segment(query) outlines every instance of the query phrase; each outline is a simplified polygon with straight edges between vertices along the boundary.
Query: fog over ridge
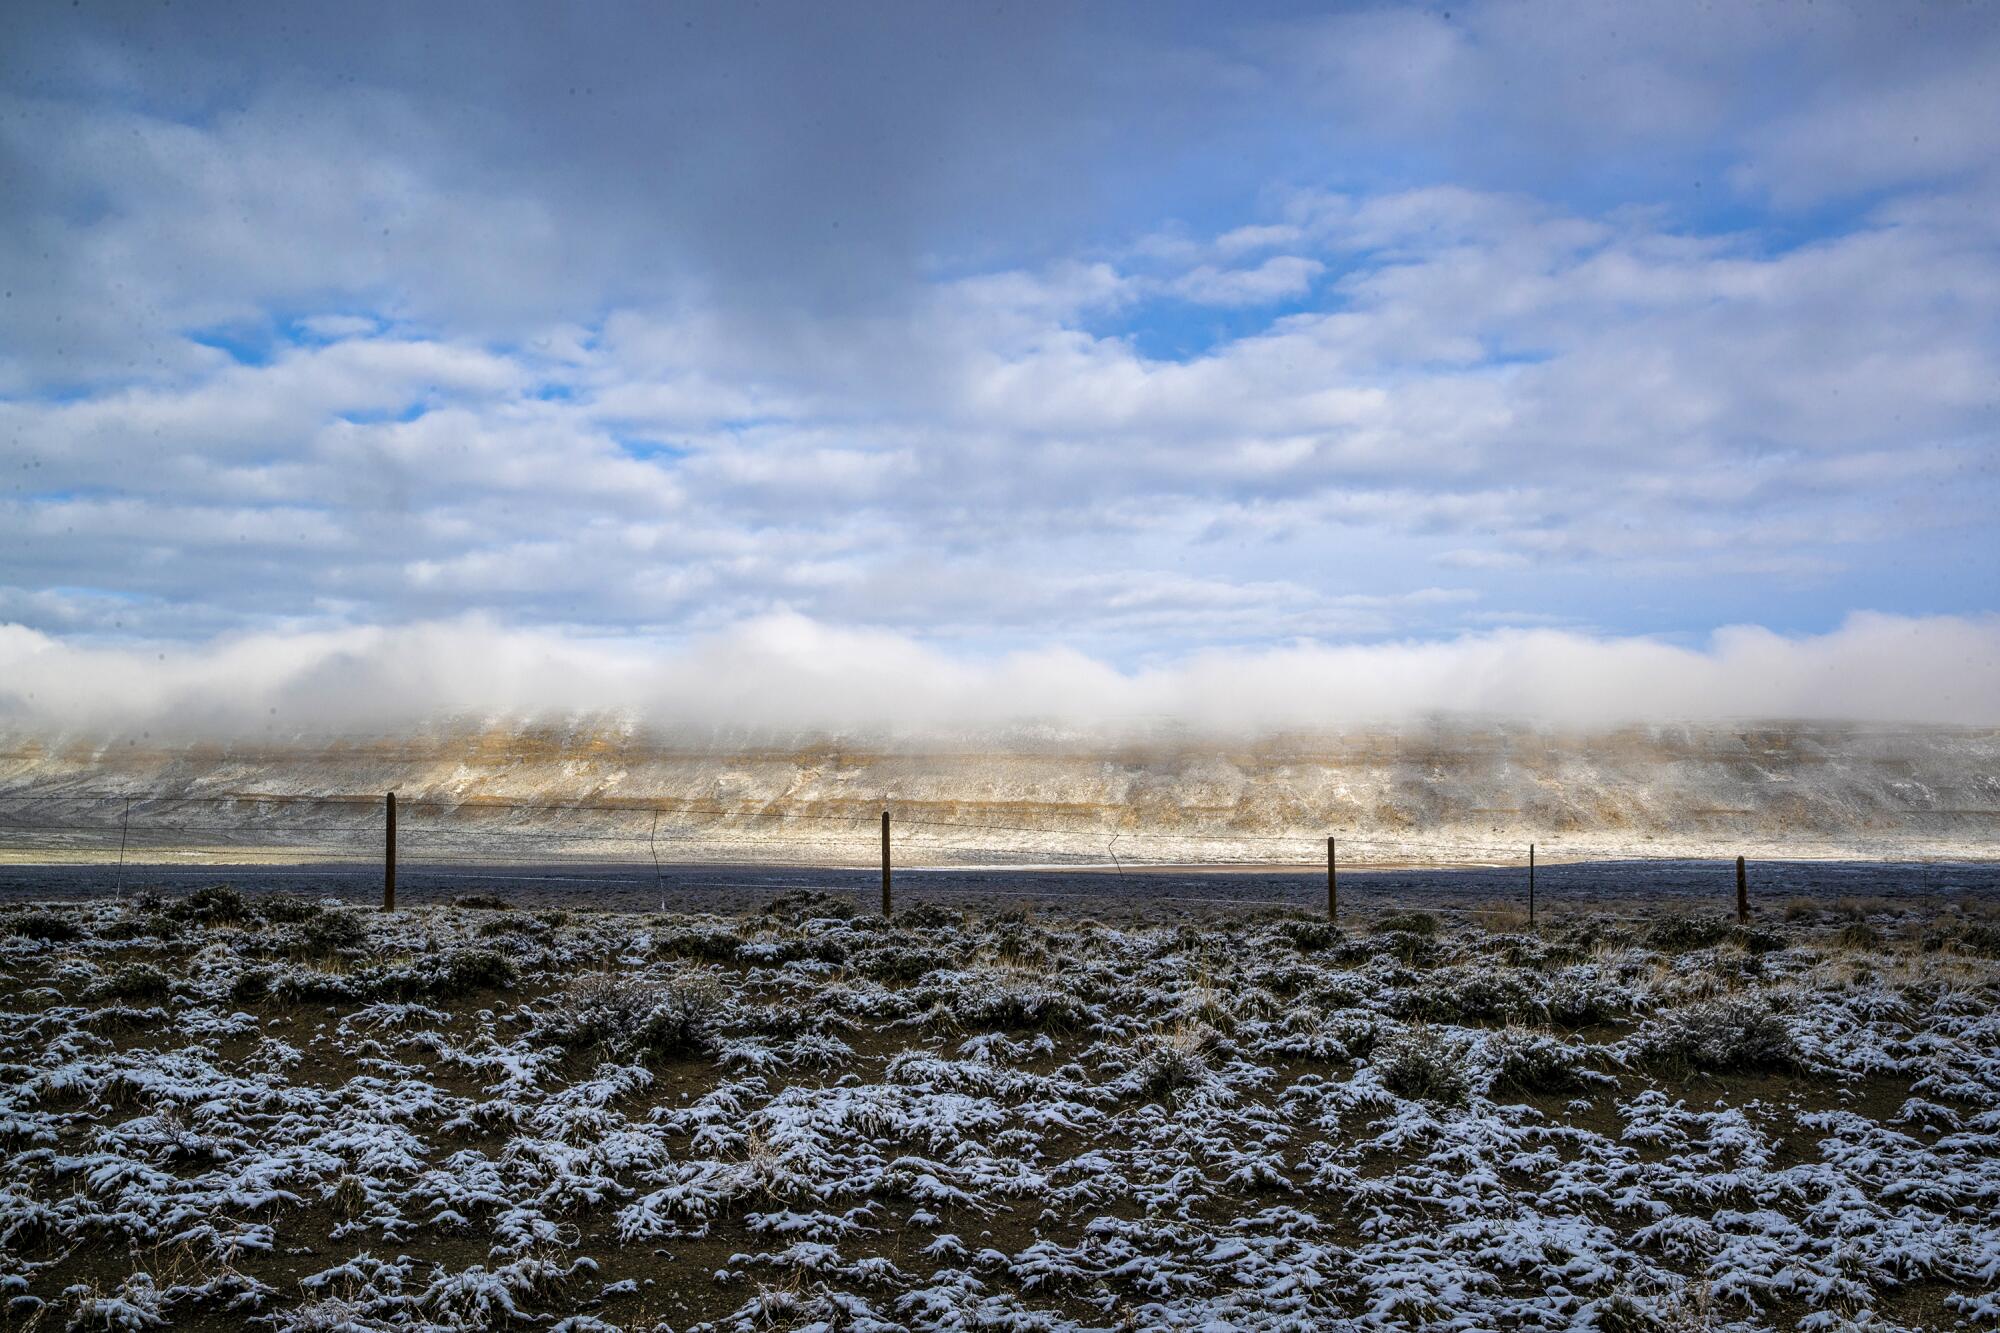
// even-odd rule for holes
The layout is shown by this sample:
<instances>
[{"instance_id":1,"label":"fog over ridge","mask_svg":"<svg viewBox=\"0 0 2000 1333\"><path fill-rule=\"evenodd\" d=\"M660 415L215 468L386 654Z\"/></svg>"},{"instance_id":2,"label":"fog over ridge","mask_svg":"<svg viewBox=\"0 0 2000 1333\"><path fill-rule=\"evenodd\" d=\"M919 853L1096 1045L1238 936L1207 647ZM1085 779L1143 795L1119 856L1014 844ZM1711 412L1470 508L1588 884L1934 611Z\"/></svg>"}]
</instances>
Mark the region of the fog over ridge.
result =
<instances>
[{"instance_id":1,"label":"fog over ridge","mask_svg":"<svg viewBox=\"0 0 2000 1333\"><path fill-rule=\"evenodd\" d=\"M1908 617L1860 612L1825 634L1786 637L1755 626L1724 627L1693 647L1647 637L1598 637L1560 629L1500 630L1447 639L1210 650L1129 671L1060 647L981 658L958 656L897 633L834 626L779 613L671 644L587 638L544 629L511 628L477 617L384 627L258 632L191 645L69 642L19 625L0 625L0 723L17 732L145 730L161 739L378 732L455 718L502 725L584 716L614 717L647 727L794 731L880 728L894 734L1001 732L1028 722L1096 732L1167 725L1244 735L1303 728L1399 723L1443 713L1589 727L1674 719L1803 718L1981 726L2000 724L2000 617Z\"/></svg>"}]
</instances>

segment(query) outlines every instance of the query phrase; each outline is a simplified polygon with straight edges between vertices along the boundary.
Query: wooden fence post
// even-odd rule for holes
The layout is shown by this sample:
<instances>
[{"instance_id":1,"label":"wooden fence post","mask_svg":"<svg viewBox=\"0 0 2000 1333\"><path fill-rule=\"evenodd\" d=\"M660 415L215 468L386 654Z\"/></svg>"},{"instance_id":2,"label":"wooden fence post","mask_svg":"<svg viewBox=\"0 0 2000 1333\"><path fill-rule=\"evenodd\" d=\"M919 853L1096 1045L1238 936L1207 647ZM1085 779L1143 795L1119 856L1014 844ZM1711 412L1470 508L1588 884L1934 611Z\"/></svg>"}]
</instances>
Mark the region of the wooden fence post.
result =
<instances>
[{"instance_id":1,"label":"wooden fence post","mask_svg":"<svg viewBox=\"0 0 2000 1333\"><path fill-rule=\"evenodd\" d=\"M1750 912L1747 890L1747 875L1745 858L1739 854L1735 863L1738 924L1748 924Z\"/></svg>"},{"instance_id":2,"label":"wooden fence post","mask_svg":"<svg viewBox=\"0 0 2000 1333\"><path fill-rule=\"evenodd\" d=\"M884 808L881 818L881 912L884 919L890 918L892 911L890 828L890 811Z\"/></svg>"},{"instance_id":3,"label":"wooden fence post","mask_svg":"<svg viewBox=\"0 0 2000 1333\"><path fill-rule=\"evenodd\" d=\"M396 795L391 791L386 795L385 852L382 911L391 912L396 909Z\"/></svg>"},{"instance_id":4,"label":"wooden fence post","mask_svg":"<svg viewBox=\"0 0 2000 1333\"><path fill-rule=\"evenodd\" d=\"M1337 875L1336 842L1335 837L1329 836L1327 840L1327 918L1330 923L1337 921Z\"/></svg>"},{"instance_id":5,"label":"wooden fence post","mask_svg":"<svg viewBox=\"0 0 2000 1333\"><path fill-rule=\"evenodd\" d=\"M1528 879L1528 923L1531 931L1536 927L1535 875L1535 844L1531 843L1529 848Z\"/></svg>"},{"instance_id":6,"label":"wooden fence post","mask_svg":"<svg viewBox=\"0 0 2000 1333\"><path fill-rule=\"evenodd\" d=\"M116 895L122 899L122 888L129 829L129 817L132 798L128 795L124 800L123 813L121 817L121 831L116 888Z\"/></svg>"}]
</instances>

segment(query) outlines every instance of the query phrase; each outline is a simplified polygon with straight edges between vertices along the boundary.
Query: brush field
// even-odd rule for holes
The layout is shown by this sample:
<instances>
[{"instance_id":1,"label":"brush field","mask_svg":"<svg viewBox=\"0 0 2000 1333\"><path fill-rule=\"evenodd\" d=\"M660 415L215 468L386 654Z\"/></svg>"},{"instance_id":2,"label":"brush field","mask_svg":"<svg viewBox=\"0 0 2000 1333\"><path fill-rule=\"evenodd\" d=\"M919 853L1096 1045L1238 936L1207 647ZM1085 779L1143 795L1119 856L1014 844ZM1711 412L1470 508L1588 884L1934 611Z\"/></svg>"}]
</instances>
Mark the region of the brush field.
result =
<instances>
[{"instance_id":1,"label":"brush field","mask_svg":"<svg viewBox=\"0 0 2000 1333\"><path fill-rule=\"evenodd\" d=\"M0 914L0 1296L12 1327L351 1329L1480 1329L1989 1328L2000 1324L2000 931L1989 902L1797 902L1746 929L1710 916L1568 916L1530 935L1512 912L1380 914L1342 927L1280 912L1171 924L962 913L924 904L885 924L837 896L798 892L741 915L515 911L492 899L385 915L303 897L213 888L126 901L15 906Z\"/></svg>"}]
</instances>

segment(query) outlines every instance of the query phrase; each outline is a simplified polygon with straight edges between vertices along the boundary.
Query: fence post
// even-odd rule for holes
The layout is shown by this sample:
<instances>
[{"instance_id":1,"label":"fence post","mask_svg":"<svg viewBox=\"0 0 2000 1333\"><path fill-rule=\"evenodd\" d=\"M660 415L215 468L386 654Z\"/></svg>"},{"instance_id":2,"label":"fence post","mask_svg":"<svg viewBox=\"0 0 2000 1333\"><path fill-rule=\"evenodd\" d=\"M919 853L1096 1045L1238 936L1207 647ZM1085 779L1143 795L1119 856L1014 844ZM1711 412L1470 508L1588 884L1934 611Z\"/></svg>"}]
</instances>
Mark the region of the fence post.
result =
<instances>
[{"instance_id":1,"label":"fence post","mask_svg":"<svg viewBox=\"0 0 2000 1333\"><path fill-rule=\"evenodd\" d=\"M1335 837L1329 836L1327 840L1327 918L1330 923L1337 921L1337 875L1336 842Z\"/></svg>"},{"instance_id":2,"label":"fence post","mask_svg":"<svg viewBox=\"0 0 2000 1333\"><path fill-rule=\"evenodd\" d=\"M892 910L890 831L890 812L885 807L881 816L881 912L884 919L890 918Z\"/></svg>"},{"instance_id":3,"label":"fence post","mask_svg":"<svg viewBox=\"0 0 2000 1333\"><path fill-rule=\"evenodd\" d=\"M123 812L121 818L121 831L118 867L115 892L118 897L122 898L122 887L129 830L129 817L132 798L128 795L124 800Z\"/></svg>"},{"instance_id":4,"label":"fence post","mask_svg":"<svg viewBox=\"0 0 2000 1333\"><path fill-rule=\"evenodd\" d=\"M382 911L391 913L396 907L396 794L392 791L386 795L385 850Z\"/></svg>"},{"instance_id":5,"label":"fence post","mask_svg":"<svg viewBox=\"0 0 2000 1333\"><path fill-rule=\"evenodd\" d=\"M1747 875L1745 858L1739 854L1735 863L1738 924L1748 924L1750 914L1747 890Z\"/></svg>"},{"instance_id":6,"label":"fence post","mask_svg":"<svg viewBox=\"0 0 2000 1333\"><path fill-rule=\"evenodd\" d=\"M1535 929L1536 922L1535 875L1535 844L1531 842L1529 847L1528 878L1528 923L1531 931Z\"/></svg>"}]
</instances>

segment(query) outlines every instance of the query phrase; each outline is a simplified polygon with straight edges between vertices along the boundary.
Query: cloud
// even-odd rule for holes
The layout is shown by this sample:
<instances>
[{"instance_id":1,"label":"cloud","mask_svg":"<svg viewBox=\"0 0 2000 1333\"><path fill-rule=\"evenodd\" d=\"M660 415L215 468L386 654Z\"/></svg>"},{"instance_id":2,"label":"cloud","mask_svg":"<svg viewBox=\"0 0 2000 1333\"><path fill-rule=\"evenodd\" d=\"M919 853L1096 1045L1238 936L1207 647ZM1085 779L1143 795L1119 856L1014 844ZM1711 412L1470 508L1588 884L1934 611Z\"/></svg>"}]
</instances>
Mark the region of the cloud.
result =
<instances>
[{"instance_id":1,"label":"cloud","mask_svg":"<svg viewBox=\"0 0 2000 1333\"><path fill-rule=\"evenodd\" d=\"M1062 633L1126 662L1263 637L1448 633L1475 622L1415 597L1425 565L1473 572L1471 593L1522 605L1521 574L1592 569L1670 584L1685 608L1648 626L1630 624L1626 586L1535 611L1623 629L1699 625L1770 610L1726 601L1750 572L1827 590L1807 624L1839 615L1841 580L1881 557L1936 571L1925 593L1974 598L1990 506L2000 350L1981 311L2000 301L2000 257L1919 221L1875 226L1777 253L1459 188L1367 197L1296 195L1283 204L1303 238L1342 266L1334 303L1250 320L1238 333L1182 360L1149 356L1117 321L1150 279L1103 260L941 281L921 306L894 319L829 319L801 344L769 343L719 310L617 311L595 326L555 325L518 345L487 345L336 318L248 363L222 357L174 382L0 404L0 444L13 494L0 490L0 590L37 626L153 633L178 618L194 636L269 618L388 623L476 609L516 622L657 635L715 626L776 609L986 642Z\"/></svg>"},{"instance_id":2,"label":"cloud","mask_svg":"<svg viewBox=\"0 0 2000 1333\"><path fill-rule=\"evenodd\" d=\"M1585 4L1350 9L1301 20L1019 9L948 19L917 11L655 9L611 3L585 23L487 24L469 7L332 11L31 9L0 48L0 474L0 614L59 635L203 640L282 626L337 632L478 613L527 631L669 641L786 611L987 655L1063 641L1125 671L1218 648L1344 637L1447 640L1496 616L1673 635L1735 621L1817 630L1858 605L1955 614L1992 608L2000 501L2000 246L1988 69L2000 32L1990 10L1834 5L1630 14Z\"/></svg>"},{"instance_id":3,"label":"cloud","mask_svg":"<svg viewBox=\"0 0 2000 1333\"><path fill-rule=\"evenodd\" d=\"M1204 265L1185 274L1171 284L1170 291L1194 303L1222 306L1248 306L1274 303L1303 296L1326 267L1320 261L1296 256L1276 256L1251 269L1221 269Z\"/></svg>"},{"instance_id":4,"label":"cloud","mask_svg":"<svg viewBox=\"0 0 2000 1333\"><path fill-rule=\"evenodd\" d=\"M0 626L0 720L16 728L78 732L148 730L158 736L380 732L454 718L514 722L597 714L670 729L996 731L1035 721L1094 732L1173 722L1234 735L1400 721L1440 713L1507 716L1586 726L1659 719L1802 718L2000 725L2000 619L1858 615L1825 635L1785 637L1757 627L1727 627L1697 647L1546 629L1507 629L1436 641L1203 652L1144 670L1125 670L1060 647L968 659L890 632L828 626L794 615L770 615L671 645L643 645L505 628L474 618L382 629L246 634L203 643L113 648L75 643L15 626Z\"/></svg>"}]
</instances>

